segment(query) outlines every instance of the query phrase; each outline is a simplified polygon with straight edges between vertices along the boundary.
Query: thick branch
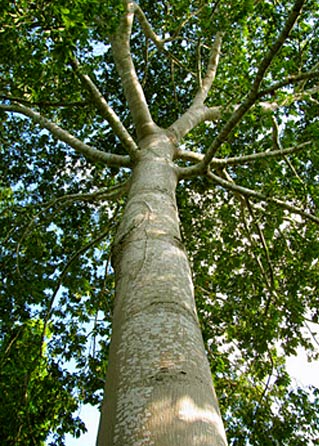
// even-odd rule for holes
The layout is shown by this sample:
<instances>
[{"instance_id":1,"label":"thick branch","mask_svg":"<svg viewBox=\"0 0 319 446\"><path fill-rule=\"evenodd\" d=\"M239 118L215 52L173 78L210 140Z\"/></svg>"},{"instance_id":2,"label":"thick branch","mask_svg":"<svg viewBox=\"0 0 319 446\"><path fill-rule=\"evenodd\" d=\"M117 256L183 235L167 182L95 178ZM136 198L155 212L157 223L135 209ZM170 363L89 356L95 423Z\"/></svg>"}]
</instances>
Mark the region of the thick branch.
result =
<instances>
[{"instance_id":1,"label":"thick branch","mask_svg":"<svg viewBox=\"0 0 319 446\"><path fill-rule=\"evenodd\" d=\"M245 187L239 186L220 177L216 175L211 172L207 172L207 177L223 187L236 193L239 193L243 195L248 197L252 197L266 202L270 202L275 204L296 214L298 214L318 224L319 224L319 218L314 215L299 208L279 199L272 197L266 195L254 190Z\"/></svg>"},{"instance_id":2,"label":"thick branch","mask_svg":"<svg viewBox=\"0 0 319 446\"><path fill-rule=\"evenodd\" d=\"M186 66L182 62L176 58L176 56L169 51L164 47L165 43L170 42L176 39L177 34L180 32L178 28L176 32L173 37L163 39L158 36L154 31L151 25L148 21L142 9L134 1L132 8L141 26L143 32L146 38L151 40L155 45L159 51L164 53L166 57L188 72L194 75L194 73ZM194 11L186 20L181 23L180 30L184 25L195 13Z\"/></svg>"},{"instance_id":3,"label":"thick branch","mask_svg":"<svg viewBox=\"0 0 319 446\"><path fill-rule=\"evenodd\" d=\"M199 124L205 121L209 121L211 122L221 120L224 110L222 106L217 106L208 108L204 106L195 107L191 106L186 114L185 114L169 128L175 135L176 141L180 141L185 135ZM287 99L284 99L279 102L275 101L268 101L256 102L254 106L256 106L260 108L262 112L267 113L275 111L281 107L291 103L291 101L298 101L319 92L319 87L316 86L310 89L302 91L293 95L288 95ZM271 87L258 93L258 99L270 93L274 92L280 88L289 85L287 77L287 81L278 82ZM303 82L303 80L315 78L311 76L292 76L290 79L291 83ZM199 155L199 157L190 151L190 155L193 159L198 161L203 160L204 156ZM241 106L237 105L233 108L236 110ZM310 75L311 73L306 73Z\"/></svg>"},{"instance_id":4,"label":"thick branch","mask_svg":"<svg viewBox=\"0 0 319 446\"><path fill-rule=\"evenodd\" d=\"M34 122L38 124L43 128L49 130L52 135L59 140L64 142L77 151L92 161L97 162L101 162L109 166L127 167L131 167L131 159L127 156L122 156L101 151L83 142L40 114L30 108L23 105L12 105L0 104L0 109L9 112L18 113L28 117Z\"/></svg>"},{"instance_id":5,"label":"thick branch","mask_svg":"<svg viewBox=\"0 0 319 446\"><path fill-rule=\"evenodd\" d=\"M189 108L181 117L170 126L169 130L173 132L176 138L177 142L182 138L190 131L200 123L206 120L210 120L211 121L220 119L220 107L215 107L209 108L204 105L204 102L215 78L218 65L222 41L222 33L217 33L210 55L206 74L204 78L200 83L200 87L196 94L191 106Z\"/></svg>"},{"instance_id":6,"label":"thick branch","mask_svg":"<svg viewBox=\"0 0 319 446\"><path fill-rule=\"evenodd\" d=\"M154 42L154 43L158 49L162 50L165 42L167 41L165 40L160 38L154 31L152 27L148 21L143 11L138 4L134 3L134 11L143 31L145 36Z\"/></svg>"},{"instance_id":7,"label":"thick branch","mask_svg":"<svg viewBox=\"0 0 319 446\"><path fill-rule=\"evenodd\" d=\"M234 157L226 159L219 159L213 158L211 162L210 167L221 167L229 165L240 165L250 163L258 160L272 158L279 158L299 151L303 149L308 145L312 144L312 141L307 141L296 146L284 149L263 152L240 156L241 157Z\"/></svg>"},{"instance_id":8,"label":"thick branch","mask_svg":"<svg viewBox=\"0 0 319 446\"><path fill-rule=\"evenodd\" d=\"M139 140L154 131L157 127L151 116L142 87L138 79L130 51L130 39L135 7L133 2L127 2L127 12L122 18L119 26L111 41L114 60L123 85L124 91L136 129Z\"/></svg>"},{"instance_id":9,"label":"thick branch","mask_svg":"<svg viewBox=\"0 0 319 446\"><path fill-rule=\"evenodd\" d=\"M41 211L39 213L35 218L40 214L59 203L63 202L67 203L77 201L82 201L93 202L105 200L115 201L124 195L128 190L130 185L130 181L127 181L116 186L109 188L108 187L99 189L93 192L88 193L70 194L61 196L56 198L48 203L45 204L45 208Z\"/></svg>"},{"instance_id":10,"label":"thick branch","mask_svg":"<svg viewBox=\"0 0 319 446\"><path fill-rule=\"evenodd\" d=\"M101 114L109 123L114 132L118 137L132 158L133 160L136 156L138 148L133 139L130 135L127 130L122 123L120 119L113 110L107 102L97 87L89 76L81 72L81 69L77 60L73 60L72 65L84 85L90 93L93 101L97 107Z\"/></svg>"},{"instance_id":11,"label":"thick branch","mask_svg":"<svg viewBox=\"0 0 319 446\"><path fill-rule=\"evenodd\" d=\"M175 141L177 143L194 128L201 123L207 121L218 121L221 117L222 108L218 106L214 107L208 107L202 104L193 104L183 115L167 129L174 135Z\"/></svg>"}]
</instances>

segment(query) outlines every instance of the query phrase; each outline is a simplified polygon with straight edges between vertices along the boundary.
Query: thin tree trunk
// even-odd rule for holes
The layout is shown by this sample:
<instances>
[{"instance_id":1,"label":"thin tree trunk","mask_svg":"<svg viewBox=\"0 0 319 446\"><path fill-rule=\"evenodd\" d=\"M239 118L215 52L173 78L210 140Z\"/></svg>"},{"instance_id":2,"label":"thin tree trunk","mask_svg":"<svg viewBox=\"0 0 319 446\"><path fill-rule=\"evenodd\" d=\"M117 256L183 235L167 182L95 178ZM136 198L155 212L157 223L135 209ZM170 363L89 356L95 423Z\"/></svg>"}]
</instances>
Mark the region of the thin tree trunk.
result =
<instances>
[{"instance_id":1,"label":"thin tree trunk","mask_svg":"<svg viewBox=\"0 0 319 446\"><path fill-rule=\"evenodd\" d=\"M98 446L223 446L227 444L209 369L195 307L191 273L186 253L181 242L175 193L177 177L173 163L174 147L164 131L159 131L140 142L140 156L134 170L127 206L114 244L114 265L116 276L116 294L112 338L106 387L98 438Z\"/></svg>"}]
</instances>

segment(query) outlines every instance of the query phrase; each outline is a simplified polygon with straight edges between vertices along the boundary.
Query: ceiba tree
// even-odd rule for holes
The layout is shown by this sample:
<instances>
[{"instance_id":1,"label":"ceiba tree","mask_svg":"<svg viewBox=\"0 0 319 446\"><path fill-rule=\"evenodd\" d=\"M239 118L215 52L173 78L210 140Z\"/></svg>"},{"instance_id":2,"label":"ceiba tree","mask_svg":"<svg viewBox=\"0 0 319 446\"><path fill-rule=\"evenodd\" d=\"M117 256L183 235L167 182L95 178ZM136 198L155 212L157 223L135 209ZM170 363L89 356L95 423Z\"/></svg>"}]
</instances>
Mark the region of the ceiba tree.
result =
<instances>
[{"instance_id":1,"label":"ceiba tree","mask_svg":"<svg viewBox=\"0 0 319 446\"><path fill-rule=\"evenodd\" d=\"M101 2L82 0L70 2L19 2L5 5L1 28L2 204L4 270L2 360L7 380L15 348L23 358L26 327L38 326L38 354L34 353L22 384L17 430L7 435L8 444L39 444L38 430L54 433L56 442L63 445L63 434L69 431L79 435L83 425L71 416L74 400L95 403L104 378L105 364L108 368L97 445L227 445L227 441L212 381L213 372L231 444L305 444L305 439L314 439L318 430L314 409L318 403L316 390L312 395L312 410L305 389L292 389L284 364L283 354L294 353L299 345L311 348L312 344L302 330L306 322L318 322L318 215L318 61L318 5L317 1L174 2ZM36 376L51 376L53 369L60 388L69 390L66 415L60 409L47 416L39 410L45 399L35 390ZM73 372L60 362L72 361ZM109 350L110 321L112 320L112 342ZM195 284L198 312L193 297ZM10 402L6 412L15 410ZM47 388L54 389L51 378Z\"/></svg>"}]
</instances>

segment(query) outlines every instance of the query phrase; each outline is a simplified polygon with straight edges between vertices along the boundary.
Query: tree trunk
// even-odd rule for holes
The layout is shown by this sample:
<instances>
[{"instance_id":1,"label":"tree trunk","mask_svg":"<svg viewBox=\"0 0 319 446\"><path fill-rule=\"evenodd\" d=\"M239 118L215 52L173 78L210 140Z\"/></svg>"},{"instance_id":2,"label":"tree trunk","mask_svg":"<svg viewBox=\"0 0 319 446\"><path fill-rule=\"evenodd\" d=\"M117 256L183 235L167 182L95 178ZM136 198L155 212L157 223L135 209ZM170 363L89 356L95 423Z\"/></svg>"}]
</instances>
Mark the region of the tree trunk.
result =
<instances>
[{"instance_id":1,"label":"tree trunk","mask_svg":"<svg viewBox=\"0 0 319 446\"><path fill-rule=\"evenodd\" d=\"M191 273L186 253L181 241L175 193L177 177L173 161L174 147L166 133L160 130L140 142L140 155L134 170L126 209L115 240L113 261L116 275L116 294L108 373L97 444L101 446L223 446L227 444L214 390L209 366L206 357L195 306Z\"/></svg>"}]
</instances>

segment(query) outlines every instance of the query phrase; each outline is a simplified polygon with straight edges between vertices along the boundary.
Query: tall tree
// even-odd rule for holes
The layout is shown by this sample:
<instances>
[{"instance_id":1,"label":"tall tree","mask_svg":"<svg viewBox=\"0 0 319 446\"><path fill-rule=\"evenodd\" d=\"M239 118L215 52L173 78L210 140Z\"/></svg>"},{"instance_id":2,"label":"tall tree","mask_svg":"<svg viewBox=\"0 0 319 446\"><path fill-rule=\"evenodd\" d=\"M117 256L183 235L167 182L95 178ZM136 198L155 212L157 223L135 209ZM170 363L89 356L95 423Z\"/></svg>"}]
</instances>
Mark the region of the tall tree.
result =
<instances>
[{"instance_id":1,"label":"tall tree","mask_svg":"<svg viewBox=\"0 0 319 446\"><path fill-rule=\"evenodd\" d=\"M318 139L318 2L314 0L278 1L201 1L151 2L79 0L2 3L0 104L1 120L1 209L3 286L1 290L1 360L5 394L12 397L14 388L19 396L19 427L10 435L2 431L8 445L40 444L36 431L51 432L52 444L63 444L66 431L79 435L84 426L74 415L76 404L100 402L106 366L108 370L97 445L227 445L227 441L212 381L213 375L230 445L304 445L318 436L318 389L292 388L283 357L303 345L314 356L312 323L318 323L319 244ZM43 393L49 387L49 400L54 406L54 395L63 395L53 411L47 411ZM19 374L10 374L16 357L22 364ZM14 404L9 400L3 416L12 417ZM34 335L32 351L26 347Z\"/></svg>"}]
</instances>

